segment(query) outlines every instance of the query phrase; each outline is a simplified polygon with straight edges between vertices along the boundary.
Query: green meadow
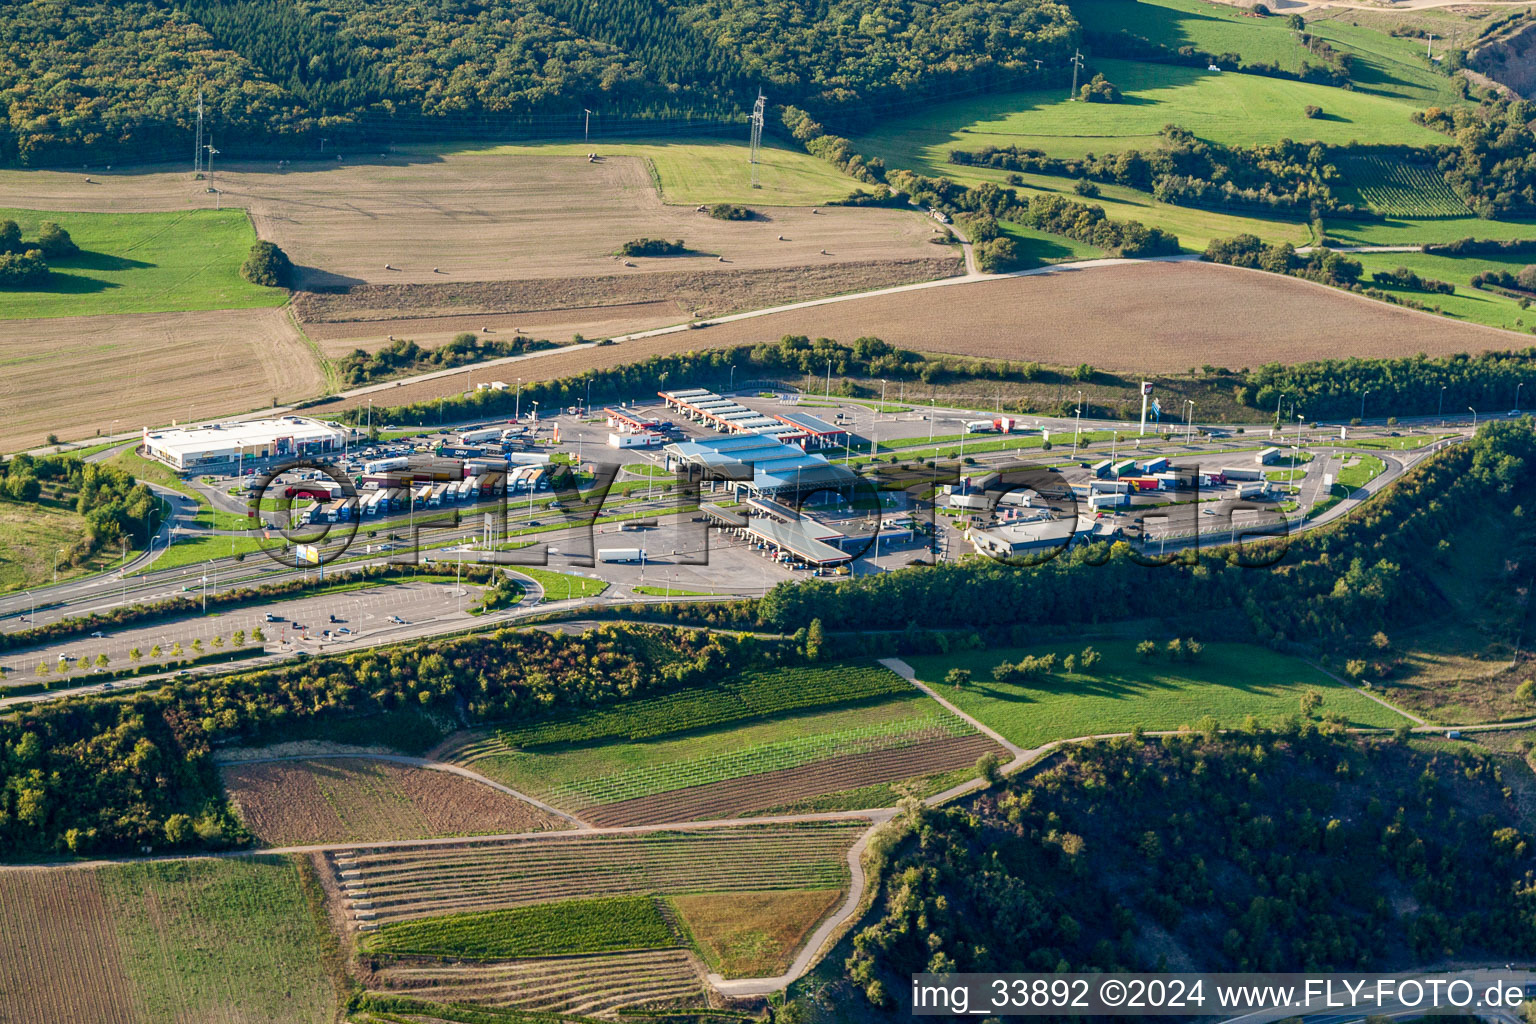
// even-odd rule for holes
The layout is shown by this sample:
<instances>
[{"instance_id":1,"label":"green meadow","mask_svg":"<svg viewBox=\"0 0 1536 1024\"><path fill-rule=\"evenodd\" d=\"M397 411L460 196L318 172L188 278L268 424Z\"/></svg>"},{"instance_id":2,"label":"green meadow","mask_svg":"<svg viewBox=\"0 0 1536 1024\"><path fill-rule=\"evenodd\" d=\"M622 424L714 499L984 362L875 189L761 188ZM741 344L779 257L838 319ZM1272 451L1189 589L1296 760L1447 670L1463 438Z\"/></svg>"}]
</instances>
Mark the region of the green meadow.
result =
<instances>
[{"instance_id":1,"label":"green meadow","mask_svg":"<svg viewBox=\"0 0 1536 1024\"><path fill-rule=\"evenodd\" d=\"M1338 712L1350 725L1392 727L1409 720L1335 680L1303 661L1256 646L1236 643L1209 643L1197 660L1171 661L1160 645L1156 656L1144 659L1136 654L1134 640L1103 639L1016 649L1000 649L910 658L918 678L934 686L938 694L1026 749L1055 740L1128 731L1137 725L1150 730L1173 730L1212 715L1223 727L1237 727L1248 714L1271 726L1300 713L1301 694L1314 689L1324 697L1319 713ZM991 672L1000 662L1049 653L1058 655L1056 673L1022 683L998 683ZM1062 671L1060 660L1085 648L1092 645L1104 658L1092 673ZM949 668L970 669L972 680L958 689L943 683Z\"/></svg>"},{"instance_id":2,"label":"green meadow","mask_svg":"<svg viewBox=\"0 0 1536 1024\"><path fill-rule=\"evenodd\" d=\"M51 273L47 287L35 290L7 290L0 302L0 319L11 319L267 307L287 302L286 290L251 285L238 272L257 236L244 210L195 210L161 213L99 213L61 212L0 208L0 220L16 220L25 240L35 237L41 221L55 221L68 231L81 252L70 258L50 261Z\"/></svg>"}]
</instances>

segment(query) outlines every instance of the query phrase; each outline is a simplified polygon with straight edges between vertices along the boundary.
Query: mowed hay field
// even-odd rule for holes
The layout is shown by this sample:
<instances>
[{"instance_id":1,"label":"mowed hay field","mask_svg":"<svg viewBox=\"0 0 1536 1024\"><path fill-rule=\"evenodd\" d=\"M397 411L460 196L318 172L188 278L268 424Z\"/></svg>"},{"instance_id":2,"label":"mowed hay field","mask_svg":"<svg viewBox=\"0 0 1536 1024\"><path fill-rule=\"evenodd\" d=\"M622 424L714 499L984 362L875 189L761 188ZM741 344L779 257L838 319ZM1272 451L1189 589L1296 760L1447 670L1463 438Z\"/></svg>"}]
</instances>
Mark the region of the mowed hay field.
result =
<instances>
[{"instance_id":1,"label":"mowed hay field","mask_svg":"<svg viewBox=\"0 0 1536 1024\"><path fill-rule=\"evenodd\" d=\"M555 379L660 355L755 344L793 333L849 341L868 334L917 351L1072 366L1085 362L1105 371L1178 372L1209 363L1234 369L1347 356L1374 357L1451 354L1526 347L1527 337L1396 307L1293 278L1192 261L1130 263L1057 271L1001 280L947 284L876 297L847 299L602 347L553 352L518 361L516 374L526 381ZM405 404L458 393L464 382L461 378L408 384L373 395L375 406ZM364 397L337 406L367 404Z\"/></svg>"},{"instance_id":2,"label":"mowed hay field","mask_svg":"<svg viewBox=\"0 0 1536 1024\"><path fill-rule=\"evenodd\" d=\"M569 823L536 807L469 778L446 771L368 758L326 758L233 764L222 768L223 782L244 823L261 843L272 846L525 832L567 827Z\"/></svg>"},{"instance_id":3,"label":"mowed hay field","mask_svg":"<svg viewBox=\"0 0 1536 1024\"><path fill-rule=\"evenodd\" d=\"M307 902L298 862L283 858L229 858L80 867L6 869L0 877L0 1021L89 1021L104 1024L241 1024L260 1021L327 1022L333 1019L336 997L324 964L334 942Z\"/></svg>"},{"instance_id":4,"label":"mowed hay field","mask_svg":"<svg viewBox=\"0 0 1536 1024\"><path fill-rule=\"evenodd\" d=\"M739 198L749 191L745 148L736 142L705 142L666 146L634 146L592 162L571 147L510 147L446 153L420 153L361 161L297 164L280 173L274 164L233 163L215 170L224 205L248 208L260 237L279 244L299 268L300 285L324 287L357 283L443 283L729 267L741 269L933 255L932 224L913 211L806 207L848 194L858 184L804 153L770 148L765 176L797 184L750 198L765 217L747 222L718 221L693 209L700 202ZM83 175L33 171L0 173L0 205L66 210L179 210L212 205L203 184L181 170L93 174L96 185L83 185ZM629 269L610 255L624 242L640 237L680 238L707 255L633 261ZM775 200L808 205L770 206Z\"/></svg>"},{"instance_id":5,"label":"mowed hay field","mask_svg":"<svg viewBox=\"0 0 1536 1024\"><path fill-rule=\"evenodd\" d=\"M190 418L205 420L311 396L322 390L324 380L315 357L282 308L59 318L6 321L0 331L0 450L14 450L43 443L50 432L70 440L88 437L98 430L124 432Z\"/></svg>"}]
</instances>

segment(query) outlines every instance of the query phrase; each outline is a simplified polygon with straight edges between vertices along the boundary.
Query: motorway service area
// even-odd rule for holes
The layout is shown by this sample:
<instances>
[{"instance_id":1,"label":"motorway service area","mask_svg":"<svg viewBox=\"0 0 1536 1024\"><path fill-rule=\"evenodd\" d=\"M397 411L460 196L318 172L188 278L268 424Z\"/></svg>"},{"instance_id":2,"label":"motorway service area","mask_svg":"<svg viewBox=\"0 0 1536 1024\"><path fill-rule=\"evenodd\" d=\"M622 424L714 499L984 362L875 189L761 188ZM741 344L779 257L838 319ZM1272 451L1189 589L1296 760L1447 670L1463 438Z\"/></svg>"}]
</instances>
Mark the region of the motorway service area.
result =
<instances>
[{"instance_id":1,"label":"motorway service area","mask_svg":"<svg viewBox=\"0 0 1536 1024\"><path fill-rule=\"evenodd\" d=\"M436 634L570 604L717 599L760 595L785 579L840 578L975 556L1027 564L1087 541L1124 541L1155 554L1309 528L1334 519L1460 431L1430 423L1414 430L1298 425L1280 431L1025 417L899 402L884 405L782 391L679 388L602 408L536 411L505 420L414 430L385 426L378 434L296 415L146 433L139 452L177 472L180 488L161 488L170 510L158 545L120 570L0 599L0 627L7 631L158 600L191 598L197 611L84 638L8 651L0 659L0 685L12 686L151 665L150 649L210 652L243 631L245 647L271 659ZM328 588L310 596L254 598L231 611L203 607L209 595L297 580ZM516 600L482 609L486 581L465 581L463 567L487 564L521 591ZM353 569L414 563L427 577L347 583Z\"/></svg>"}]
</instances>

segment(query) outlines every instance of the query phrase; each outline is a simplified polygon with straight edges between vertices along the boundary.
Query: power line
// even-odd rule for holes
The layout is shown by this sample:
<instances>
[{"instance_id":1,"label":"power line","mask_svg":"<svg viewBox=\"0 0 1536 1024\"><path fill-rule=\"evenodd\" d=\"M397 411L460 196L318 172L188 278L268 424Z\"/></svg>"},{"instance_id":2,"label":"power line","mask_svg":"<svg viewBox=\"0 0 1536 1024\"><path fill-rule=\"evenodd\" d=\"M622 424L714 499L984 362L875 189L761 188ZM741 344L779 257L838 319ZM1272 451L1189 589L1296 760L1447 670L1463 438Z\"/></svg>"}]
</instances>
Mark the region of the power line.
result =
<instances>
[{"instance_id":1,"label":"power line","mask_svg":"<svg viewBox=\"0 0 1536 1024\"><path fill-rule=\"evenodd\" d=\"M766 99L760 88L751 117L750 151L749 162L750 162L751 188L760 188L758 167L762 133L764 125L764 116Z\"/></svg>"},{"instance_id":2,"label":"power line","mask_svg":"<svg viewBox=\"0 0 1536 1024\"><path fill-rule=\"evenodd\" d=\"M198 97L196 131L196 138L194 152L194 175L200 173L202 165L204 142L204 118L203 91L199 88Z\"/></svg>"}]
</instances>

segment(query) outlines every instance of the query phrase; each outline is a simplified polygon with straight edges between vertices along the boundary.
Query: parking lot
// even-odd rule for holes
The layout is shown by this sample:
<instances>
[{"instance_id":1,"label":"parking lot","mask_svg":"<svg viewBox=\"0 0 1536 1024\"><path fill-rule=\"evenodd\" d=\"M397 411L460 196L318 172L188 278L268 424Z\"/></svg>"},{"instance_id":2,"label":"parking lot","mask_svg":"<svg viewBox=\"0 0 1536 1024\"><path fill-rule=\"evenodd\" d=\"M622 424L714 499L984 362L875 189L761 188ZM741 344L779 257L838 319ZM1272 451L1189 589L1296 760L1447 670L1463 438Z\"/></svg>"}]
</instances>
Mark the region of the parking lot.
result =
<instances>
[{"instance_id":1,"label":"parking lot","mask_svg":"<svg viewBox=\"0 0 1536 1024\"><path fill-rule=\"evenodd\" d=\"M258 627L266 637L264 646L269 652L320 651L358 644L373 645L434 625L443 626L461 618L466 625L475 620L467 611L478 601L480 588L470 585L456 588L452 583L410 582L275 602L154 623L150 625L103 630L104 636L73 639L44 647L5 653L0 659L4 682L11 685L37 681L36 666L45 662L53 669L61 657L73 662L106 654L109 671L132 667L129 651L138 647L146 665L152 663L148 653L156 644L162 648L161 661L171 660L172 645L180 643L184 657L194 657L193 641L201 641L204 653L214 652L213 638L223 638L227 650L235 633L243 630L249 638ZM247 639L246 647L255 648L259 642Z\"/></svg>"}]
</instances>

